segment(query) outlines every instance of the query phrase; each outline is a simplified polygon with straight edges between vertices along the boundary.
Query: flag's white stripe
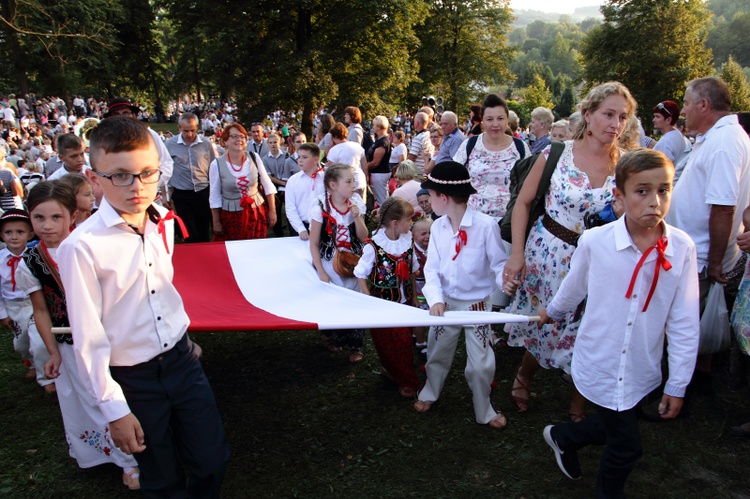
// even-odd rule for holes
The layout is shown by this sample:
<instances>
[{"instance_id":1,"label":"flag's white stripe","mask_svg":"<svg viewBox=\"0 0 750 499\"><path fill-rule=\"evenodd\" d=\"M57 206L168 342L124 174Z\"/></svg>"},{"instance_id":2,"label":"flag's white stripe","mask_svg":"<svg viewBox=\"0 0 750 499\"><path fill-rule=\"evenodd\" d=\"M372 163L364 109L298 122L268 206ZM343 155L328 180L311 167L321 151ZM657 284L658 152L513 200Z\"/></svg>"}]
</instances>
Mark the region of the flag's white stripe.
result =
<instances>
[{"instance_id":1,"label":"flag's white stripe","mask_svg":"<svg viewBox=\"0 0 750 499\"><path fill-rule=\"evenodd\" d=\"M226 242L226 249L236 281L246 300L255 306L275 315L293 320L316 323L321 330L354 328L395 327L489 323L527 322L529 317L516 315L488 312L449 312L443 317L430 316L428 311L375 298L320 281L313 266L308 243L296 238L274 238L262 240Z\"/></svg>"}]
</instances>

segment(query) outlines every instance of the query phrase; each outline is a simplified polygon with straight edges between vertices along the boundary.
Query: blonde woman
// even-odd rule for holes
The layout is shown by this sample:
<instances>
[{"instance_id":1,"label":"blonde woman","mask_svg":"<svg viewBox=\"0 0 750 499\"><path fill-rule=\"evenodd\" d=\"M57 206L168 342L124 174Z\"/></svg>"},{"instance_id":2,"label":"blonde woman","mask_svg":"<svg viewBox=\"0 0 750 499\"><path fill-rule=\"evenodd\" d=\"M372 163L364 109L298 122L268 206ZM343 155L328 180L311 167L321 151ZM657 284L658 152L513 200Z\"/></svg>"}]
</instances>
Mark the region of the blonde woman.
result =
<instances>
[{"instance_id":1,"label":"blonde woman","mask_svg":"<svg viewBox=\"0 0 750 499\"><path fill-rule=\"evenodd\" d=\"M407 200L416 210L420 210L417 198L417 193L421 188L420 182L421 176L414 162L410 160L405 160L398 166L394 175L397 181L398 186L391 195L394 197L400 197Z\"/></svg>"},{"instance_id":2,"label":"blonde woman","mask_svg":"<svg viewBox=\"0 0 750 499\"><path fill-rule=\"evenodd\" d=\"M580 104L582 119L572 140L565 142L565 148L558 162L545 198L545 214L539 218L527 238L526 231L531 203L536 194L545 163L545 154L540 156L525 181L512 214L512 251L504 270L504 282L518 284L519 288L508 312L525 315L534 315L551 301L569 270L570 259L576 249L577 237L583 232L585 216L599 212L614 201L613 190L615 165L619 157L618 139L635 113L637 105L627 88L619 82L609 82L593 88ZM561 321L538 328L536 324L508 326L510 346L524 347L526 351L511 390L511 402L519 412L527 411L532 377L539 367L561 369L569 373L575 339L581 316L581 309ZM576 422L585 418L585 400L574 388L570 410L570 420Z\"/></svg>"}]
</instances>

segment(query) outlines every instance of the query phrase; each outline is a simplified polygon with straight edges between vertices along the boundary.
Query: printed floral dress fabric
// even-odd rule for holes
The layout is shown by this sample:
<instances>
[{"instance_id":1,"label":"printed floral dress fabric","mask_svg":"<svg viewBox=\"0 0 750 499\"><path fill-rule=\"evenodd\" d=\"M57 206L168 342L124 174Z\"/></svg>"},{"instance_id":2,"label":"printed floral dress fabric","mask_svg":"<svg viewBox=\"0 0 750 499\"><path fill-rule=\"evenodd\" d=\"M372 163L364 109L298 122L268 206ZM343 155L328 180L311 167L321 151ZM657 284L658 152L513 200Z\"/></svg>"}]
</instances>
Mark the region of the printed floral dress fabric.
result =
<instances>
[{"instance_id":1,"label":"printed floral dress fabric","mask_svg":"<svg viewBox=\"0 0 750 499\"><path fill-rule=\"evenodd\" d=\"M510 199L510 171L521 157L513 141L508 147L501 151L488 151L483 145L479 139L470 156L470 160L467 167L471 177L473 187L477 190L476 194L471 195L468 205L471 209L484 213L498 220L505 215L507 205ZM465 145L459 149L456 159L460 162L465 161Z\"/></svg>"},{"instance_id":2,"label":"printed floral dress fabric","mask_svg":"<svg viewBox=\"0 0 750 499\"><path fill-rule=\"evenodd\" d=\"M570 267L570 260L575 248L552 235L543 225L540 217L530 232L525 249L526 276L509 309L509 313L528 315L537 315L539 309L547 306L559 288ZM614 175L607 177L602 187L592 189L587 175L575 166L572 146L573 142L568 141L551 180L550 188L546 196L545 209L549 216L566 228L580 234L584 229L584 216L599 212L615 200L612 191L615 184ZM543 368L559 368L569 373L576 333L580 324L581 312L580 306L578 310L570 313L560 322L545 325L540 331L535 324L520 324L510 326L506 329L509 333L508 345L523 346L535 357ZM549 146L543 152L546 158L550 150Z\"/></svg>"}]
</instances>

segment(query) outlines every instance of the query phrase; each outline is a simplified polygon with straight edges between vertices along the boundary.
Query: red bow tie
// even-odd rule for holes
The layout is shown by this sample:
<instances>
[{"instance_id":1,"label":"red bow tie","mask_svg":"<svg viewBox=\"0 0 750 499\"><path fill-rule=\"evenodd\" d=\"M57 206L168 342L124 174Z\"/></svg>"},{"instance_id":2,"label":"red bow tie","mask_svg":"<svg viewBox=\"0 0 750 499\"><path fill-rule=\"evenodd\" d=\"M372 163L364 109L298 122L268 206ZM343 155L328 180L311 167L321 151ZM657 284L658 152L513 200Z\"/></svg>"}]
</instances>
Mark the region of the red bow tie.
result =
<instances>
[{"instance_id":1,"label":"red bow tie","mask_svg":"<svg viewBox=\"0 0 750 499\"><path fill-rule=\"evenodd\" d=\"M16 282L15 275L18 264L22 259L22 256L13 256L7 261L6 265L11 268L11 275L12 291L16 291Z\"/></svg>"},{"instance_id":2,"label":"red bow tie","mask_svg":"<svg viewBox=\"0 0 750 499\"><path fill-rule=\"evenodd\" d=\"M658 253L656 260L654 278L648 295L642 311L645 312L648 307L657 285L660 271L662 267L665 271L669 271L672 267L671 263L666 258L664 252L668 245L668 237L662 236L657 242L655 246L650 247L642 256L637 265L633 273L628 290L625 298L630 299L632 295L634 286L639 272L648 255L655 249Z\"/></svg>"},{"instance_id":3,"label":"red bow tie","mask_svg":"<svg viewBox=\"0 0 750 499\"><path fill-rule=\"evenodd\" d=\"M457 236L455 248L456 249L456 253L452 259L452 260L456 260L456 259L460 252L462 247L467 244L467 234L465 230L459 229Z\"/></svg>"},{"instance_id":4,"label":"red bow tie","mask_svg":"<svg viewBox=\"0 0 750 499\"><path fill-rule=\"evenodd\" d=\"M309 176L314 180L320 173L324 171L325 170L321 167L311 174L313 175Z\"/></svg>"},{"instance_id":5,"label":"red bow tie","mask_svg":"<svg viewBox=\"0 0 750 499\"><path fill-rule=\"evenodd\" d=\"M163 242L166 250L169 255L169 250L165 225L165 222L171 220L175 220L178 222L183 238L189 237L189 235L182 219L170 210L164 217L160 217L157 224L157 232L162 235Z\"/></svg>"}]
</instances>

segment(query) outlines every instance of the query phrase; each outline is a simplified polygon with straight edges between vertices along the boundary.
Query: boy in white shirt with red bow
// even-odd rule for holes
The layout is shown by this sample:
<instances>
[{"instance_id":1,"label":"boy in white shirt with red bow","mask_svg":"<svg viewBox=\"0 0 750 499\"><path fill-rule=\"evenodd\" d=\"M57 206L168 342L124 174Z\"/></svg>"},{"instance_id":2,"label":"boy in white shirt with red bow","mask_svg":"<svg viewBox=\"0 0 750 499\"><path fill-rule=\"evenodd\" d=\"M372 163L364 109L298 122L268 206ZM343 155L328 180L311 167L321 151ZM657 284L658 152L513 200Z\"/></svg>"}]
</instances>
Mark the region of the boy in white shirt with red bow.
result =
<instances>
[{"instance_id":1,"label":"boy in white shirt with red bow","mask_svg":"<svg viewBox=\"0 0 750 499\"><path fill-rule=\"evenodd\" d=\"M571 480L582 477L576 451L588 445L606 445L596 484L596 497L624 498L624 484L643 453L636 411L637 403L662 383L661 363L665 334L668 341L669 376L658 411L663 419L675 418L680 412L686 387L693 373L699 340L699 293L696 248L689 235L663 222L669 208L674 172L672 162L662 152L642 149L624 154L617 163L615 196L626 214L615 222L585 231L572 258L570 271L547 309L540 309L540 325L560 319L587 298L586 308L576 340L572 363L572 377L579 392L597 406L597 413L579 422L545 427L544 438L555 454L558 466Z\"/></svg>"},{"instance_id":2,"label":"boy in white shirt with red bow","mask_svg":"<svg viewBox=\"0 0 750 499\"><path fill-rule=\"evenodd\" d=\"M467 204L470 195L475 193L468 170L461 163L446 161L436 165L420 187L429 190L433 212L442 216L431 225L427 260L424 268L425 282L423 293L429 306L431 315L442 316L446 310L457 311L489 311L488 300L493 290L502 286L504 265L508 258L503 248L498 225L490 216L468 209ZM466 379L473 393L473 402L476 422L497 429L503 429L507 423L505 416L493 406L490 397L495 371L495 355L490 343L491 330L488 324L475 325L431 327L428 336L426 372L427 379L414 406L418 412L427 412L440 395L454 356L461 330L465 332L467 356ZM507 283L505 291L510 294L515 291L515 283Z\"/></svg>"},{"instance_id":3,"label":"boy in white shirt with red bow","mask_svg":"<svg viewBox=\"0 0 750 499\"><path fill-rule=\"evenodd\" d=\"M109 422L112 440L125 453L134 455L139 465L141 489L150 497L218 497L229 453L222 423L211 388L186 333L189 323L181 297L172 283L173 273L172 259L175 221L181 222L172 212L153 204L161 174L156 146L147 126L128 117L114 117L103 121L92 131L90 140L92 167L88 177L102 190L104 197L99 210L76 229L60 246L57 254L62 283L69 297L68 312L81 381L97 400L98 406ZM183 463L191 473L187 486L182 469Z\"/></svg>"}]
</instances>

